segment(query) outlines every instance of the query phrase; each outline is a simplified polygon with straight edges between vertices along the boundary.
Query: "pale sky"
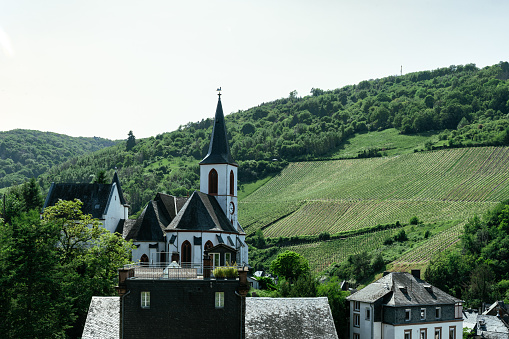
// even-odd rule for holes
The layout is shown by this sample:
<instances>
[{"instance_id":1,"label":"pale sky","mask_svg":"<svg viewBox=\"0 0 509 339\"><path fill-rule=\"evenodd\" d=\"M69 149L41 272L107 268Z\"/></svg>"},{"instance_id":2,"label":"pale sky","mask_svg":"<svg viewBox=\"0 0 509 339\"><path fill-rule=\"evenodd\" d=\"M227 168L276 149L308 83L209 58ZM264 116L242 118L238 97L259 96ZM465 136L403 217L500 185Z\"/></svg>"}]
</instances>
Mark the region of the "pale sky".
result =
<instances>
[{"instance_id":1,"label":"pale sky","mask_svg":"<svg viewBox=\"0 0 509 339\"><path fill-rule=\"evenodd\" d=\"M364 1L286 0L185 1L155 0L140 1L120 0L83 1L0 0L0 131L20 128L54 132L75 136L96 136L113 139L125 139L130 129L138 139L176 130L181 125L214 116L217 99L216 88L221 86L223 91L223 107L226 114L284 97L296 89L300 96L308 95L311 88L334 89L365 80L399 74L401 64L405 73L469 63L482 67L509 60L509 41L507 24L509 1L466 1L368 0Z\"/></svg>"}]
</instances>

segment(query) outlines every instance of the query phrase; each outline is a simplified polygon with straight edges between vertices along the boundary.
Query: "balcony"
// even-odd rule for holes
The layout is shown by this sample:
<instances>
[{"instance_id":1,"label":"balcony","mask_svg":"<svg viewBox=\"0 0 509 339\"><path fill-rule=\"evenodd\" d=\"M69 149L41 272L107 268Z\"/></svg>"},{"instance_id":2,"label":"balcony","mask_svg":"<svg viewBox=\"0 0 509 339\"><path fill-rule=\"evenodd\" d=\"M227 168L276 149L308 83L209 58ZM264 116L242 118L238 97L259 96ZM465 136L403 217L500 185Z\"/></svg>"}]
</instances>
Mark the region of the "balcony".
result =
<instances>
[{"instance_id":1,"label":"balcony","mask_svg":"<svg viewBox=\"0 0 509 339\"><path fill-rule=\"evenodd\" d=\"M238 279L238 271L247 271L249 267L235 265L222 267L216 266L204 265L203 262L196 263L192 262L188 263L178 263L174 261L170 263L156 263L152 264L144 263L140 263L125 265L119 272L119 279L134 279L157 280L163 279L176 280L201 279L219 279L224 280L225 278L232 279ZM213 274L216 272L217 277Z\"/></svg>"}]
</instances>

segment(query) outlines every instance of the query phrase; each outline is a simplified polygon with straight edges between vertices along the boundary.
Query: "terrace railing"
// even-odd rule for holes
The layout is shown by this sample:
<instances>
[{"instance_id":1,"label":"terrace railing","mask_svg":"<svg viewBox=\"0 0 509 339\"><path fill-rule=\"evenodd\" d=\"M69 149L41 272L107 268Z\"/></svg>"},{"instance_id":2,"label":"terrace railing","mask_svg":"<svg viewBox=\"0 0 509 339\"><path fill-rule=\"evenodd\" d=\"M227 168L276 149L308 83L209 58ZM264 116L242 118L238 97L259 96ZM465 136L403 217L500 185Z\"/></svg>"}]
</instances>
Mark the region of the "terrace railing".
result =
<instances>
[{"instance_id":1,"label":"terrace railing","mask_svg":"<svg viewBox=\"0 0 509 339\"><path fill-rule=\"evenodd\" d=\"M148 279L152 280L157 279L173 279L177 280L182 279L199 279L208 278L217 279L214 275L214 269L219 267L208 266L204 266L202 262L198 263L194 262L184 263L179 263L173 262L171 263L154 263L156 264L140 263L132 264L124 266L124 270L129 270L130 272L128 276L129 279ZM232 269L236 271L242 267L238 266L228 266L224 269Z\"/></svg>"}]
</instances>

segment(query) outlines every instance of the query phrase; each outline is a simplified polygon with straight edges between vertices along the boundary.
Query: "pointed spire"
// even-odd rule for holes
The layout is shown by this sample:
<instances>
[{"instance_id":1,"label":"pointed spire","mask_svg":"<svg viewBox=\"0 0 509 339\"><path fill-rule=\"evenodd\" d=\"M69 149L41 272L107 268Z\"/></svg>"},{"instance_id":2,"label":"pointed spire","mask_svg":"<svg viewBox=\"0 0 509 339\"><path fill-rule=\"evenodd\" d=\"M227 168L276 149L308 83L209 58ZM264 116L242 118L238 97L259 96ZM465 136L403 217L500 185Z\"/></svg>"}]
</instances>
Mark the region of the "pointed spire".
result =
<instances>
[{"instance_id":1,"label":"pointed spire","mask_svg":"<svg viewBox=\"0 0 509 339\"><path fill-rule=\"evenodd\" d=\"M218 102L216 110L212 134L208 153L205 157L199 164L224 164L222 163L232 164L236 165L231 155L227 138L227 134L224 117L221 101L220 94L219 95Z\"/></svg>"}]
</instances>

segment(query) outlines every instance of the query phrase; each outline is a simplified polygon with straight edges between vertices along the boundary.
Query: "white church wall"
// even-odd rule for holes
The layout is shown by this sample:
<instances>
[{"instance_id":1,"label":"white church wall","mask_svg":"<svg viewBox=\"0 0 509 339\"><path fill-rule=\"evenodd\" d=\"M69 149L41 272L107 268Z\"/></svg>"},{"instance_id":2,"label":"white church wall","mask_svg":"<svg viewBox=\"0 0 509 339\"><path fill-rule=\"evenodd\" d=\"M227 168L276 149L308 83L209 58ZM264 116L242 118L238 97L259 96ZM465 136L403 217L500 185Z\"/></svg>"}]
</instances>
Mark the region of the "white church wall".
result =
<instances>
[{"instance_id":1,"label":"white church wall","mask_svg":"<svg viewBox=\"0 0 509 339\"><path fill-rule=\"evenodd\" d=\"M122 219L126 219L125 213L125 207L121 204L118 189L115 183L113 186L113 193L110 197L108 208L106 212L103 216L104 221L102 226L112 233L114 232L121 218Z\"/></svg>"}]
</instances>

